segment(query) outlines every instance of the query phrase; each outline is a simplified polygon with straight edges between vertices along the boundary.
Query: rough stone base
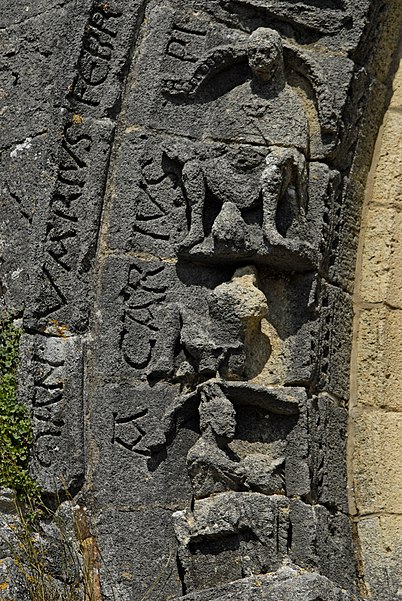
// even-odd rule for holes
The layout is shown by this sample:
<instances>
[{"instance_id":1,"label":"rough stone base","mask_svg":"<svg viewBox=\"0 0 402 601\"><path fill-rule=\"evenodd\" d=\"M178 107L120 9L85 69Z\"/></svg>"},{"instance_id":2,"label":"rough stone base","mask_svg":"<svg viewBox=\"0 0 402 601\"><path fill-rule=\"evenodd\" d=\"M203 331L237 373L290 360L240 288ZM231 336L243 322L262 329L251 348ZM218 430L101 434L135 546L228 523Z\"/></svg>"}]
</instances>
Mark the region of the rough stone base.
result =
<instances>
[{"instance_id":1,"label":"rough stone base","mask_svg":"<svg viewBox=\"0 0 402 601\"><path fill-rule=\"evenodd\" d=\"M249 577L223 586L192 593L174 600L176 601L291 601L359 601L357 596L337 587L328 579L315 572L307 572L288 567L284 567L274 573Z\"/></svg>"}]
</instances>

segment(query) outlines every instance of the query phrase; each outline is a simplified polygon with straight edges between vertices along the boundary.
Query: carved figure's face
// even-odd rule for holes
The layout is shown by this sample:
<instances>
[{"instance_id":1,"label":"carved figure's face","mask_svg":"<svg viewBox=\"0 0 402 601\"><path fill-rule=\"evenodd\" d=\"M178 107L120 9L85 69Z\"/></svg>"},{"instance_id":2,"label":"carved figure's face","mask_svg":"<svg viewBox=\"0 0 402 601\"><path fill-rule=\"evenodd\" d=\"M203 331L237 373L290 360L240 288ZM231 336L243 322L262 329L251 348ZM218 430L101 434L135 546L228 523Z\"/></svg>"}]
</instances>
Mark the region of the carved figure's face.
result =
<instances>
[{"instance_id":1,"label":"carved figure's face","mask_svg":"<svg viewBox=\"0 0 402 601\"><path fill-rule=\"evenodd\" d=\"M249 65L256 77L266 82L273 80L282 72L283 64L282 42L280 36L274 31L269 29L259 28L250 36L247 48Z\"/></svg>"}]
</instances>

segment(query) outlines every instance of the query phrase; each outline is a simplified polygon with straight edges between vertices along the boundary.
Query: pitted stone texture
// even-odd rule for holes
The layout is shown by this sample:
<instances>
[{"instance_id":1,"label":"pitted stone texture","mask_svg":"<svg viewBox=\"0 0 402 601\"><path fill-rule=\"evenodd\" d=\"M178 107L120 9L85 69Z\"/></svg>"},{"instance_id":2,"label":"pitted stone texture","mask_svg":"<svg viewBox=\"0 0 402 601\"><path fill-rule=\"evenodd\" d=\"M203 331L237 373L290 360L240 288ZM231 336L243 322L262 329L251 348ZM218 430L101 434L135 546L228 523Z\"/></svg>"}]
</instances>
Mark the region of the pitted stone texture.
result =
<instances>
[{"instance_id":1,"label":"pitted stone texture","mask_svg":"<svg viewBox=\"0 0 402 601\"><path fill-rule=\"evenodd\" d=\"M402 411L402 402L400 392L402 388L402 340L399 334L402 322L402 312L398 310L393 310L385 306L380 306L376 308L360 310L357 337L356 377L355 386L356 403L359 408L367 407L395 411Z\"/></svg>"},{"instance_id":2,"label":"pitted stone texture","mask_svg":"<svg viewBox=\"0 0 402 601\"><path fill-rule=\"evenodd\" d=\"M90 464L94 500L101 506L109 506L113 505L142 508L156 504L162 506L184 506L191 497L191 488L185 465L186 454L198 436L195 407L182 415L183 426L175 438L166 440L168 432L164 427L164 413L174 401L180 391L178 386L169 386L157 385L151 388L145 383L131 386L120 384L109 384L99 388L95 393L91 403L91 426L89 443L92 457L97 459Z\"/></svg>"},{"instance_id":3,"label":"pitted stone texture","mask_svg":"<svg viewBox=\"0 0 402 601\"><path fill-rule=\"evenodd\" d=\"M266 495L285 494L290 497L309 494L311 489L309 466L309 454L306 394L302 388L262 387L250 384L215 380L198 386L198 410L201 436L189 451L187 457L187 465L195 498L206 498L218 492L229 491L258 492Z\"/></svg>"},{"instance_id":4,"label":"pitted stone texture","mask_svg":"<svg viewBox=\"0 0 402 601\"><path fill-rule=\"evenodd\" d=\"M82 380L83 376L84 342L80 337L72 336L63 326L55 323L52 336L30 335L26 334L22 337L21 346L19 398L28 408L32 419L34 438L34 445L31 453L30 468L32 474L45 492L77 492L84 480L84 418Z\"/></svg>"},{"instance_id":5,"label":"pitted stone texture","mask_svg":"<svg viewBox=\"0 0 402 601\"><path fill-rule=\"evenodd\" d=\"M281 495L269 496L256 493L243 493L229 492L195 501L193 509L173 513L175 533L179 543L178 555L183 575L183 581L187 591L200 590L237 580L244 576L275 571L286 557L289 525L289 501Z\"/></svg>"},{"instance_id":6,"label":"pitted stone texture","mask_svg":"<svg viewBox=\"0 0 402 601\"><path fill-rule=\"evenodd\" d=\"M12 558L8 557L4 559L0 559L0 590L5 601L13 601L16 599L23 601L30 601L29 591L27 589L25 581L20 572L17 568Z\"/></svg>"},{"instance_id":7,"label":"pitted stone texture","mask_svg":"<svg viewBox=\"0 0 402 601\"><path fill-rule=\"evenodd\" d=\"M177 543L174 536L171 517L174 506L164 507L156 502L145 507L133 509L120 507L112 508L104 508L98 518L94 520L94 533L102 553L102 561L100 573L102 584L102 600L107 601L140 599L147 596L156 601L163 601L181 594L182 586L177 574L176 561ZM109 570L113 565L113 572Z\"/></svg>"},{"instance_id":8,"label":"pitted stone texture","mask_svg":"<svg viewBox=\"0 0 402 601\"><path fill-rule=\"evenodd\" d=\"M401 124L402 116L398 111L399 107L392 104L392 99L390 110L386 113L380 134L381 145L374 157L376 164L375 172L373 174L373 188L370 194L370 203L385 205L389 208L392 207L401 208L402 198L402 167L400 157L402 146Z\"/></svg>"},{"instance_id":9,"label":"pitted stone texture","mask_svg":"<svg viewBox=\"0 0 402 601\"><path fill-rule=\"evenodd\" d=\"M401 65L402 57L402 52L400 47L399 50L399 55L397 58L397 68L392 85L393 92L392 97L390 103L390 108L402 108L402 63Z\"/></svg>"},{"instance_id":10,"label":"pitted stone texture","mask_svg":"<svg viewBox=\"0 0 402 601\"><path fill-rule=\"evenodd\" d=\"M197 60L201 64L210 55L208 67L219 72L219 63L223 59L213 51L217 48L221 48L225 59L233 63L233 58L245 56L246 52L247 35L241 31L242 27L234 29L231 17L241 22L243 16L249 23L243 28L248 32L270 24L269 18L260 8L259 14L249 1L244 7L236 7L231 16L231 12L226 12L228 24L224 24L224 18L211 19L211 15L222 17L225 12L217 3L210 5L202 2L202 9L196 13L176 2L165 2L162 6L158 5L148 12L148 29L153 31L154 35L145 40L142 52L139 57L139 77L133 90L133 97L128 116L130 123L143 123L147 120L151 125L162 124L170 129L175 123L175 131L198 136L202 130L204 123L211 123L211 114L196 105L173 106L164 105L159 95L160 89L155 77L155 68L161 71L161 79L168 77L183 80L190 83L182 88L185 96L197 80ZM306 62L312 64L317 75L314 81L322 100L334 97L334 105L336 112L344 104L351 75L351 62L345 57L338 54L312 52L288 44L286 57L287 67L299 68L304 73L299 60L300 54ZM199 94L209 100L216 100L216 96L227 94L227 98L233 97L233 107L239 106L238 94L230 89L231 84L221 79L217 89L212 95L207 91L201 90ZM234 77L234 82L241 83L245 78L243 65ZM244 139L247 135L247 128L237 125L238 134ZM139 110L138 98L146 98L145 109ZM150 63L145 57L152 56L153 74L149 77ZM155 96L159 109L157 116L152 106ZM330 71L332 75L331 81L325 78L325 71ZM145 89L142 83L150 80L154 83ZM283 111L283 120L294 111ZM254 135L265 141L255 128ZM167 51L164 56L160 50L167 47ZM193 131L189 130L190 122L194 124ZM156 40L163 40L164 44L158 45ZM240 121L244 124L244 115L240 115ZM362 13L368 8L361 4ZM305 14L315 9L310 7ZM301 118L298 112L296 123ZM170 118L174 111L174 122ZM359 35L358 28L353 31ZM164 21L160 18L163 13Z\"/></svg>"},{"instance_id":11,"label":"pitted stone texture","mask_svg":"<svg viewBox=\"0 0 402 601\"><path fill-rule=\"evenodd\" d=\"M358 529L359 538L363 543L361 551L362 566L366 576L365 581L367 589L367 597L381 600L392 601L400 599L402 583L402 517L398 515L374 515L363 517L359 520ZM387 589L383 584L387 582Z\"/></svg>"},{"instance_id":12,"label":"pitted stone texture","mask_svg":"<svg viewBox=\"0 0 402 601\"><path fill-rule=\"evenodd\" d=\"M27 303L34 267L33 262L34 250L41 241L43 231L37 221L49 199L56 160L62 91L67 88L78 52L79 36L68 26L72 19L78 31L82 25L84 2L71 3L28 1L22 7L8 1L2 12L0 34L0 52L2 67L0 78L0 109L2 124L2 135L0 145L0 200L2 217L0 231L0 288L8 311L21 311Z\"/></svg>"},{"instance_id":13,"label":"pitted stone texture","mask_svg":"<svg viewBox=\"0 0 402 601\"><path fill-rule=\"evenodd\" d=\"M323 394L316 398L311 400L308 407L309 427L311 484L313 492L312 494L314 501L323 505L335 507L347 515L348 509L347 485L346 446L348 411L328 395Z\"/></svg>"},{"instance_id":14,"label":"pitted stone texture","mask_svg":"<svg viewBox=\"0 0 402 601\"><path fill-rule=\"evenodd\" d=\"M1 530L0 547L0 562L12 555L15 544L14 531L13 529L17 521L17 504L16 493L12 489L6 488L0 488L0 526Z\"/></svg>"},{"instance_id":15,"label":"pitted stone texture","mask_svg":"<svg viewBox=\"0 0 402 601\"><path fill-rule=\"evenodd\" d=\"M44 598L66 598L71 594L81 595L80 586L83 574L79 544L75 537L73 525L73 510L71 502L62 502L53 515L53 521L37 519L34 525L28 521L22 501L17 499L13 490L1 488L0 493L0 524L1 528L0 551L0 593L2 601L33 600L40 590Z\"/></svg>"},{"instance_id":16,"label":"pitted stone texture","mask_svg":"<svg viewBox=\"0 0 402 601\"><path fill-rule=\"evenodd\" d=\"M402 293L399 283L402 279L402 270L401 266L402 258L402 212L391 206L372 205L369 209L366 218L366 233L363 251L362 276L360 295L362 302L375 303L384 302L393 307L402 309ZM399 198L395 196L393 200Z\"/></svg>"},{"instance_id":17,"label":"pitted stone texture","mask_svg":"<svg viewBox=\"0 0 402 601\"><path fill-rule=\"evenodd\" d=\"M0 283L2 298L5 305L12 311L20 312L25 305L30 285L35 244L35 234L31 226L41 199L49 193L50 175L45 172L49 160L50 146L48 131L40 134L28 136L25 140L0 152L0 170L2 174L1 194L0 253L1 254Z\"/></svg>"},{"instance_id":18,"label":"pitted stone texture","mask_svg":"<svg viewBox=\"0 0 402 601\"><path fill-rule=\"evenodd\" d=\"M36 257L35 268L34 298L27 310L28 324L40 331L46 328L49 322L54 319L67 325L70 330L81 332L88 326L88 302L92 296L92 290L88 285L87 275L91 268L94 256L108 161L108 154L115 124L109 119L98 120L82 118L82 122L67 122L64 127L62 148L46 221L47 225L43 240L43 252Z\"/></svg>"},{"instance_id":19,"label":"pitted stone texture","mask_svg":"<svg viewBox=\"0 0 402 601\"><path fill-rule=\"evenodd\" d=\"M353 319L352 300L349 294L334 286L322 281L318 291L319 307L319 316L320 322L318 340L313 340L314 350L318 355L316 380L318 389L335 395L339 398L347 399L349 395L349 368L351 352L352 325Z\"/></svg>"},{"instance_id":20,"label":"pitted stone texture","mask_svg":"<svg viewBox=\"0 0 402 601\"><path fill-rule=\"evenodd\" d=\"M356 499L360 513L367 514L382 512L389 514L398 514L400 510L402 477L402 465L400 459L400 442L402 438L402 417L401 413L372 410L372 411L356 411L354 417L354 482Z\"/></svg>"},{"instance_id":21,"label":"pitted stone texture","mask_svg":"<svg viewBox=\"0 0 402 601\"><path fill-rule=\"evenodd\" d=\"M199 592L192 593L175 599L175 601L231 601L235 600L250 601L287 601L291 599L299 601L315 601L319 599L323 601L357 601L357 596L337 587L328 579L314 572L304 572L291 567L284 567L275 574L259 575L246 578L230 584Z\"/></svg>"},{"instance_id":22,"label":"pitted stone texture","mask_svg":"<svg viewBox=\"0 0 402 601\"><path fill-rule=\"evenodd\" d=\"M321 505L312 505L296 500L291 502L289 516L292 527L289 539L289 556L296 565L311 569L315 569L343 588L350 591L355 589L356 573L350 523L348 516L338 511L327 508Z\"/></svg>"},{"instance_id":23,"label":"pitted stone texture","mask_svg":"<svg viewBox=\"0 0 402 601\"><path fill-rule=\"evenodd\" d=\"M88 327L90 304L93 299L91 277L100 225L100 219L116 117L125 76L125 65L141 21L143 2L134 0L129 4L117 1L108 3L96 2L85 10L86 21L81 30L81 48L75 56L74 68L68 71L69 80L62 82L58 91L56 123L60 148L57 156L51 155L51 166L48 170L46 202L42 201L33 224L35 254L31 277L31 292L26 324L29 328L42 331L50 319L61 321L77 332L85 331ZM31 143L21 138L20 143L12 152L18 152L18 146ZM43 55L51 52L46 48ZM45 67L50 69L50 61Z\"/></svg>"},{"instance_id":24,"label":"pitted stone texture","mask_svg":"<svg viewBox=\"0 0 402 601\"><path fill-rule=\"evenodd\" d=\"M278 269L304 270L318 265L332 235L331 224L335 219L330 206L339 193L339 174L322 163L312 163L308 177L309 189L308 209L303 216L298 215L294 207L289 211L286 198L275 199L275 189L270 187L269 179L274 176L275 169L288 169L303 159L293 151L243 143L235 147L219 143L184 142L181 138L151 135L145 128L130 127L125 130L123 145L119 148L114 179L114 201L111 206L108 233L108 244L111 249L151 253L160 257L182 256L206 263L235 263L246 258L255 263L269 264ZM276 223L282 234L278 239L271 238L267 228L271 206L278 201ZM323 220L323 210L328 212L328 225Z\"/></svg>"},{"instance_id":25,"label":"pitted stone texture","mask_svg":"<svg viewBox=\"0 0 402 601\"><path fill-rule=\"evenodd\" d=\"M263 0L161 0L100 0L86 6L85 17L71 27L72 55L56 105L65 107L54 123L60 134L57 161L53 155L49 188L34 227L38 232L30 307L25 323L31 333L26 358L27 386L40 438L33 455L48 489L50 477L63 469L75 493L83 450L82 424L85 392L86 486L82 493L91 505L99 548L105 562L101 574L104 598L126 601L185 596L185 580L193 569L194 586L208 589L214 581L218 598L282 599L297 596L308 601L351 598L337 588L338 584L353 591L354 571L344 499L344 410L320 390L346 401L350 329L349 296L361 187L348 179L362 111L369 95L380 89L365 72L359 41L369 34L369 0L279 1ZM247 574L277 569L291 560L313 572L260 577L271 584L251 589ZM66 459L72 452L71 466L58 460L58 443L41 456L40 439L61 437ZM7 262L7 287L18 281L12 261ZM187 533L173 528L172 513L187 523ZM29 192L19 200L10 195L29 217ZM23 158L27 142L24 136L11 151ZM213 485L200 484L200 477L213 471ZM176 564L178 538L184 572ZM370 123L376 129L377 109ZM8 8L7 20L16 17Z\"/></svg>"},{"instance_id":26,"label":"pitted stone texture","mask_svg":"<svg viewBox=\"0 0 402 601\"><path fill-rule=\"evenodd\" d=\"M399 518L402 477L402 466L400 456L400 441L402 437L400 357L402 348L401 327L402 322L401 305L402 274L400 269L401 205L402 192L400 155L402 124L400 112L400 86L401 72L399 68L393 84L394 94L379 133L366 192L355 295L355 341L352 365L352 409L351 440L352 476L357 532L359 537L362 569L368 596L376 601L396 599L401 596L401 580L400 551L402 538ZM401 19L400 9L392 1L386 9L395 12L396 23ZM390 51L390 47L382 49L386 53Z\"/></svg>"},{"instance_id":27,"label":"pitted stone texture","mask_svg":"<svg viewBox=\"0 0 402 601\"><path fill-rule=\"evenodd\" d=\"M352 294L354 289L356 254L358 249L360 225L360 219L364 189L360 183L353 178L344 178L342 196L333 195L333 200L330 204L333 214L330 218L330 235L325 247L326 253L323 264L328 282Z\"/></svg>"},{"instance_id":28,"label":"pitted stone texture","mask_svg":"<svg viewBox=\"0 0 402 601\"><path fill-rule=\"evenodd\" d=\"M190 381L205 380L218 374L225 379L242 380L252 379L258 384L288 384L308 382L315 368L316 356L312 349L318 326L316 309L312 301L315 278L310 275L297 275L290 279L274 277L269 272L255 271L255 284L248 285L242 278L249 277L228 268L207 267L153 260L110 257L104 263L95 349L96 371L111 376L117 373L129 377L166 379L173 376L174 380ZM247 317L237 300L239 290L246 299L249 309L265 293L267 309L258 318L251 313Z\"/></svg>"},{"instance_id":29,"label":"pitted stone texture","mask_svg":"<svg viewBox=\"0 0 402 601\"><path fill-rule=\"evenodd\" d=\"M179 167L167 156L165 148L169 146L164 136L157 136L136 130L125 135L116 160L114 183L114 200L111 206L108 231L108 245L110 249L148 253L161 257L175 257L177 245L187 232L186 200L179 185Z\"/></svg>"},{"instance_id":30,"label":"pitted stone texture","mask_svg":"<svg viewBox=\"0 0 402 601\"><path fill-rule=\"evenodd\" d=\"M29 0L22 8L9 3L2 14L2 27L0 33L2 56L5 68L2 72L1 80L2 94L2 122L4 129L0 146L16 156L24 151L21 147L25 140L25 151L29 150L29 139L49 130L54 134L55 130L53 121L59 111L63 92L73 75L74 63L80 42L79 35L74 34L69 27L69 20L74 19L78 26L84 26L82 22L85 17L84 1L80 0L74 7L72 2L66 2L63 7L56 1L34 3ZM65 45L70 47L69 54L64 51ZM32 153L32 161L35 162L35 153Z\"/></svg>"},{"instance_id":31,"label":"pitted stone texture","mask_svg":"<svg viewBox=\"0 0 402 601\"><path fill-rule=\"evenodd\" d=\"M295 565L310 569L318 569L333 582L348 590L353 590L356 576L350 539L350 526L348 517L344 514L330 511L321 505L312 506L297 500L293 501L282 495L266 495L231 491L217 494L205 499L196 500L191 509L176 512L173 516L175 533L179 543L178 555L183 575L183 581L187 591L200 590L230 582L249 575L276 571L289 555Z\"/></svg>"}]
</instances>

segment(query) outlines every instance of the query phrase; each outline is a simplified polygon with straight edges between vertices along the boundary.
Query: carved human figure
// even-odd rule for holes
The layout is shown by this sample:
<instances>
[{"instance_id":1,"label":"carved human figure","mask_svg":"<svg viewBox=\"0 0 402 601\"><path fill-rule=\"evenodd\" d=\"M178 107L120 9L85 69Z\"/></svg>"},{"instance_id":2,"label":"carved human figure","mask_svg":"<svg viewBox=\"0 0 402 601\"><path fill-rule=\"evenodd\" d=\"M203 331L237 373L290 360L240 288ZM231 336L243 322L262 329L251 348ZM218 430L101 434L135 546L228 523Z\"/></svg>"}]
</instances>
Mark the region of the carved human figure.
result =
<instances>
[{"instance_id":1,"label":"carved human figure","mask_svg":"<svg viewBox=\"0 0 402 601\"><path fill-rule=\"evenodd\" d=\"M270 342L261 330L261 322L267 316L268 307L265 295L258 287L257 278L257 269L253 266L246 266L236 270L231 280L218 286L211 292L206 292L206 306L201 306L198 300L196 306L190 303L186 307L181 300L166 307L165 314L166 327L161 323L161 338L165 341L165 345L158 345L158 353L150 366L149 373L156 375L169 375L176 366L176 378L186 380L195 375L202 379L217 377L233 380L247 379L250 375L250 371L263 367L270 353ZM179 343L182 350L179 357L174 361L174 353Z\"/></svg>"},{"instance_id":2,"label":"carved human figure","mask_svg":"<svg viewBox=\"0 0 402 601\"><path fill-rule=\"evenodd\" d=\"M203 146L204 155L192 152L187 145L177 144L165 149L167 154L182 165L182 182L191 212L190 231L180 245L179 252L196 251L213 255L226 254L227 258L256 254L269 254L270 246L279 246L297 253L310 246L303 238L306 220L305 209L307 202L307 169L305 155L308 149L308 128L304 107L299 97L285 81L282 41L278 33L261 27L250 35L247 46L247 58L253 77L213 102L208 116L205 132L206 139L229 141L218 152L215 145ZM209 233L204 227L205 204L208 193L212 195L219 212ZM256 217L251 224L247 223L246 212L254 208L258 209L262 205L262 217L259 233Z\"/></svg>"},{"instance_id":3,"label":"carved human figure","mask_svg":"<svg viewBox=\"0 0 402 601\"><path fill-rule=\"evenodd\" d=\"M187 457L187 465L195 497L200 498L206 497L216 493L230 490L241 491L257 491L268 495L277 494L283 494L285 490L284 486L285 440L279 453L277 448L274 453L255 453L247 455L241 459L230 449L229 443L234 439L236 430L236 412L232 403L223 392L218 381L210 381L200 386L199 393L200 399L199 412L201 436L189 451Z\"/></svg>"},{"instance_id":4,"label":"carved human figure","mask_svg":"<svg viewBox=\"0 0 402 601\"><path fill-rule=\"evenodd\" d=\"M199 412L201 436L187 454L187 465L193 488L195 497L200 498L208 496L214 493L230 490L247 490L244 485L245 477L245 471L236 458L230 455L227 445L234 437L236 425L235 409L216 383L211 382L204 385L200 392L200 399Z\"/></svg>"}]
</instances>

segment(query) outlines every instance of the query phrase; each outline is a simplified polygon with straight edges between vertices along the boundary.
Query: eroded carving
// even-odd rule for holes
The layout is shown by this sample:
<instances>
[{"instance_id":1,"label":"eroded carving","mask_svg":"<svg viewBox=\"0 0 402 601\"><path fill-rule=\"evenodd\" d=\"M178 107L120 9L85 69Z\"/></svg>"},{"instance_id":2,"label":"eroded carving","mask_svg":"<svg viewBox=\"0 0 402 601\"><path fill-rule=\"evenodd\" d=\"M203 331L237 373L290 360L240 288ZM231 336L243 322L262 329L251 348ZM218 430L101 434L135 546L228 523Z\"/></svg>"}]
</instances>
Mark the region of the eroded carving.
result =
<instances>
[{"instance_id":1,"label":"eroded carving","mask_svg":"<svg viewBox=\"0 0 402 601\"><path fill-rule=\"evenodd\" d=\"M287 442L286 437L297 424L299 413L297 401L291 400L281 408L286 413L281 415L275 394L271 389L271 395L263 393L258 387L244 385L238 399L234 388L234 402L227 398L233 395L233 388L226 383L226 395L217 381L210 381L199 388L200 401L199 410L201 437L188 453L187 462L195 497L200 498L228 490L260 492L267 495L286 494L285 470ZM250 396L247 404L246 395Z\"/></svg>"},{"instance_id":2,"label":"eroded carving","mask_svg":"<svg viewBox=\"0 0 402 601\"><path fill-rule=\"evenodd\" d=\"M124 510L135 513L135 523L151 523L158 511L163 512L170 534L154 533L160 548L168 540L178 546L178 571L183 591L170 575L168 589L158 592L160 598L193 592L194 599L203 598L205 590L236 582L246 598L250 578L292 564L313 572L320 582L325 577L353 591L354 572L344 494L344 447L338 463L331 455L338 448L348 390L341 375L347 364L347 347L333 330L346 320L349 296L332 282L337 249L344 224L344 199L351 154L344 156L342 145L353 146L352 123L345 104L358 69L351 59L364 23L348 1L316 1L200 0L186 5L174 0L150 2L126 97L110 185L110 197L99 251L101 280L98 296L94 360L100 407L106 407L105 416L97 416L99 432L107 428L107 440L99 445L101 455L110 452L116 464L93 468L98 474L119 472L126 483L132 474L139 487L124 491ZM95 38L97 58L106 61L112 41ZM346 42L341 29L352 13L356 16L353 32ZM84 77L102 80L102 66L92 69L90 60ZM142 593L134 583L125 596L140 598ZM118 492L115 482L113 490L101 493L109 502ZM326 445L324 430L330 433L331 443ZM120 385L128 386L122 401Z\"/></svg>"},{"instance_id":3,"label":"eroded carving","mask_svg":"<svg viewBox=\"0 0 402 601\"><path fill-rule=\"evenodd\" d=\"M233 565L238 565L238 578L274 569L289 554L291 522L290 518L291 496L309 493L310 485L308 452L302 442L308 437L305 410L306 395L302 389L269 389L246 383L233 383L216 380L198 386L201 437L188 452L187 465L194 492L195 500L191 510L174 513L175 532L180 544L179 556L185 576L186 591L205 587L209 577L215 584L231 581Z\"/></svg>"},{"instance_id":4,"label":"eroded carving","mask_svg":"<svg viewBox=\"0 0 402 601\"><path fill-rule=\"evenodd\" d=\"M114 46L114 41L118 31L118 21L122 16L122 12L113 10L107 3L96 2L93 6L86 29L82 50L78 63L78 73L72 85L69 99L73 104L78 103L97 107L100 103L100 90L95 89L106 81L110 67L109 63Z\"/></svg>"},{"instance_id":5,"label":"eroded carving","mask_svg":"<svg viewBox=\"0 0 402 601\"><path fill-rule=\"evenodd\" d=\"M322 222L310 218L308 210L314 215L314 196L309 200L308 192L309 166L307 159L310 153L309 128L305 107L299 96L286 81L282 40L276 31L260 27L237 47L222 47L200 62L189 79L165 81L166 94L197 100L197 93L202 98L204 86L212 86L209 80L229 65L247 59L253 77L212 102L204 135L215 140L226 140L226 145L211 145L209 152L205 143L199 151L184 143L165 146L167 156L181 165L181 179L190 214L190 227L188 235L179 246L179 255L212 260L238 260L245 256L274 263L277 267L310 268L318 265L320 231L316 232L316 241L311 236L311 228L322 229ZM337 128L331 96L322 76L309 58L294 49L288 48L289 56L295 55L300 64L299 69L310 76L310 82L315 92L322 134L333 136Z\"/></svg>"},{"instance_id":6,"label":"eroded carving","mask_svg":"<svg viewBox=\"0 0 402 601\"><path fill-rule=\"evenodd\" d=\"M56 335L50 336L24 336L22 344L22 357L20 369L23 376L19 394L29 406L33 422L34 440L31 462L32 471L45 492L64 491L75 491L82 485L84 474L82 376L82 342L71 334L62 324L53 323L53 329Z\"/></svg>"},{"instance_id":7,"label":"eroded carving","mask_svg":"<svg viewBox=\"0 0 402 601\"><path fill-rule=\"evenodd\" d=\"M76 75L65 98L62 120L63 132L55 181L44 226L43 252L37 251L43 266L37 284L38 290L33 303L32 318L40 331L52 316L68 323L73 330L81 332L88 328L90 287L88 280L93 264L100 225L99 221L115 124L113 110L120 97L124 77L120 77L125 55L129 53L125 30L128 25L122 26L123 11L119 2L93 2L83 36L81 51L77 61ZM140 6L126 7L127 17L137 19Z\"/></svg>"}]
</instances>

